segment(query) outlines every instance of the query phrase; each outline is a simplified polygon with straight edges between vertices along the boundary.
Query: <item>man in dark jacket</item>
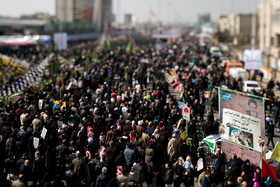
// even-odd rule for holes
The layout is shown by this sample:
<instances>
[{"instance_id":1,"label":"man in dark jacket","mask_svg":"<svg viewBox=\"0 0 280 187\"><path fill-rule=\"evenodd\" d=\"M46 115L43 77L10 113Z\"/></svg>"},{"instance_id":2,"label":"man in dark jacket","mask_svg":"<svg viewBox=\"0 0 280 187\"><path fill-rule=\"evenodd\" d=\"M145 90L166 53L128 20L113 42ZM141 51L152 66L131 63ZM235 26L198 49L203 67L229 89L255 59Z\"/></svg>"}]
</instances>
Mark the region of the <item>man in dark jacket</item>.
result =
<instances>
[{"instance_id":1,"label":"man in dark jacket","mask_svg":"<svg viewBox=\"0 0 280 187\"><path fill-rule=\"evenodd\" d=\"M210 172L209 171L205 171L205 175L202 180L201 185L203 187L210 187L211 185L210 176Z\"/></svg>"},{"instance_id":2,"label":"man in dark jacket","mask_svg":"<svg viewBox=\"0 0 280 187\"><path fill-rule=\"evenodd\" d=\"M27 158L24 163L21 167L19 173L22 174L23 174L22 182L26 185L27 185L27 181L32 177L30 165L29 164L30 162Z\"/></svg>"},{"instance_id":3,"label":"man in dark jacket","mask_svg":"<svg viewBox=\"0 0 280 187\"><path fill-rule=\"evenodd\" d=\"M273 139L274 133L274 128L275 128L273 123L272 120L271 120L269 125L266 131L267 132L268 140L267 145L265 146L269 146L271 140L273 148L274 148L274 143Z\"/></svg>"},{"instance_id":4,"label":"man in dark jacket","mask_svg":"<svg viewBox=\"0 0 280 187\"><path fill-rule=\"evenodd\" d=\"M59 145L58 148L58 162L60 167L64 169L66 162L66 158L70 152L69 148L67 146L67 140L65 139L62 140L62 145Z\"/></svg>"},{"instance_id":5,"label":"man in dark jacket","mask_svg":"<svg viewBox=\"0 0 280 187\"><path fill-rule=\"evenodd\" d=\"M270 80L267 85L267 89L273 89L275 85L273 78L271 79Z\"/></svg>"},{"instance_id":6,"label":"man in dark jacket","mask_svg":"<svg viewBox=\"0 0 280 187\"><path fill-rule=\"evenodd\" d=\"M169 163L165 165L165 176L164 181L165 183L170 185L171 184L173 183L174 172L172 167L172 163L170 161Z\"/></svg>"},{"instance_id":7,"label":"man in dark jacket","mask_svg":"<svg viewBox=\"0 0 280 187\"><path fill-rule=\"evenodd\" d=\"M33 184L36 184L38 180L39 182L40 180L43 176L45 172L45 161L44 157L40 156L40 152L38 151L36 151L35 155L35 159L33 163L33 170L32 168L34 176L33 180Z\"/></svg>"},{"instance_id":8,"label":"man in dark jacket","mask_svg":"<svg viewBox=\"0 0 280 187\"><path fill-rule=\"evenodd\" d=\"M138 186L142 184L145 180L145 178L143 166L143 162L138 160L137 161L136 165L133 166L134 178L135 183L138 184L135 186Z\"/></svg>"},{"instance_id":9,"label":"man in dark jacket","mask_svg":"<svg viewBox=\"0 0 280 187\"><path fill-rule=\"evenodd\" d=\"M272 103L271 114L272 112L272 117L274 124L275 125L276 125L278 121L279 111L279 107L276 105Z\"/></svg>"},{"instance_id":10,"label":"man in dark jacket","mask_svg":"<svg viewBox=\"0 0 280 187\"><path fill-rule=\"evenodd\" d=\"M28 157L28 154L26 153L24 153L22 157L22 159L21 157L18 161L17 159L16 165L16 169L15 173L18 174L19 174L20 169L22 165L23 165L25 161Z\"/></svg>"},{"instance_id":11,"label":"man in dark jacket","mask_svg":"<svg viewBox=\"0 0 280 187\"><path fill-rule=\"evenodd\" d=\"M219 123L217 119L215 118L214 122L212 124L212 134L218 134L219 132Z\"/></svg>"},{"instance_id":12,"label":"man in dark jacket","mask_svg":"<svg viewBox=\"0 0 280 187\"><path fill-rule=\"evenodd\" d=\"M15 160L14 159L14 154L11 152L8 153L8 157L4 162L5 166L5 170L7 174L11 172L14 172L16 164Z\"/></svg>"},{"instance_id":13,"label":"man in dark jacket","mask_svg":"<svg viewBox=\"0 0 280 187\"><path fill-rule=\"evenodd\" d=\"M223 182L223 176L221 168L222 166L221 158L219 158L215 155L213 155L212 158L214 161L214 163L211 170L213 177L212 176L213 182L216 184L220 184L218 183Z\"/></svg>"},{"instance_id":14,"label":"man in dark jacket","mask_svg":"<svg viewBox=\"0 0 280 187\"><path fill-rule=\"evenodd\" d=\"M134 162L136 157L135 152L132 148L132 144L130 142L129 145L128 143L124 152L124 156L126 161L127 170L128 169L129 171L132 166Z\"/></svg>"},{"instance_id":15,"label":"man in dark jacket","mask_svg":"<svg viewBox=\"0 0 280 187\"><path fill-rule=\"evenodd\" d=\"M96 187L106 187L109 180L108 179L107 172L107 168L105 167L102 168L102 173L97 177L96 182Z\"/></svg>"}]
</instances>

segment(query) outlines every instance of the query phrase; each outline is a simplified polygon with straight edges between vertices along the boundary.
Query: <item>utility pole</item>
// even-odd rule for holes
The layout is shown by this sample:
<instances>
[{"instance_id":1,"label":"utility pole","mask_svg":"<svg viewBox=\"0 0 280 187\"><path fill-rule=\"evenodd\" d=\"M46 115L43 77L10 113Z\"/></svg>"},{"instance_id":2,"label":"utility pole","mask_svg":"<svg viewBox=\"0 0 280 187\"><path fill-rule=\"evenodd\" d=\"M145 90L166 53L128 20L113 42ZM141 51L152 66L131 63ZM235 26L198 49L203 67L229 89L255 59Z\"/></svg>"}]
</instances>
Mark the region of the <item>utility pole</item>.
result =
<instances>
[{"instance_id":1,"label":"utility pole","mask_svg":"<svg viewBox=\"0 0 280 187\"><path fill-rule=\"evenodd\" d=\"M251 49L255 49L256 41L256 14L255 9L254 11L253 9L252 16L252 21L251 25L252 23L251 38ZM252 8L254 9L255 7L255 0L252 0Z\"/></svg>"},{"instance_id":2,"label":"utility pole","mask_svg":"<svg viewBox=\"0 0 280 187\"><path fill-rule=\"evenodd\" d=\"M257 10L254 8L256 7L255 4L256 4L255 0L252 0L252 23L251 38L251 49L254 50L255 48L256 38L255 40L256 36L256 18ZM250 74L251 76L251 80L254 75L256 70L251 70Z\"/></svg>"},{"instance_id":3,"label":"utility pole","mask_svg":"<svg viewBox=\"0 0 280 187\"><path fill-rule=\"evenodd\" d=\"M119 18L118 19L120 25L121 22L121 0L118 0L118 16Z\"/></svg>"}]
</instances>

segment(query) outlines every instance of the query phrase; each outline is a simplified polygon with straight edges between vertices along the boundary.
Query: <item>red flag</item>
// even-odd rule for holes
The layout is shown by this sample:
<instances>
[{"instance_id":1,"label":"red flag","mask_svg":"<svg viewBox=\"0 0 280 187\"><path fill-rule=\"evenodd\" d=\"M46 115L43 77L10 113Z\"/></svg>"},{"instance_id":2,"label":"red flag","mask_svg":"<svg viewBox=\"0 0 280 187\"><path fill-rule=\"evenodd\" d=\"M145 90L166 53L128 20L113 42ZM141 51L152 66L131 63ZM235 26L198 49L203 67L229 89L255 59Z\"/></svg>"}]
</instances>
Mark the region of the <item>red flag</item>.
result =
<instances>
[{"instance_id":1,"label":"red flag","mask_svg":"<svg viewBox=\"0 0 280 187\"><path fill-rule=\"evenodd\" d=\"M277 177L276 168L272 166L271 166L262 159L262 166L261 173L261 177L270 177L272 181L277 182L278 182Z\"/></svg>"}]
</instances>

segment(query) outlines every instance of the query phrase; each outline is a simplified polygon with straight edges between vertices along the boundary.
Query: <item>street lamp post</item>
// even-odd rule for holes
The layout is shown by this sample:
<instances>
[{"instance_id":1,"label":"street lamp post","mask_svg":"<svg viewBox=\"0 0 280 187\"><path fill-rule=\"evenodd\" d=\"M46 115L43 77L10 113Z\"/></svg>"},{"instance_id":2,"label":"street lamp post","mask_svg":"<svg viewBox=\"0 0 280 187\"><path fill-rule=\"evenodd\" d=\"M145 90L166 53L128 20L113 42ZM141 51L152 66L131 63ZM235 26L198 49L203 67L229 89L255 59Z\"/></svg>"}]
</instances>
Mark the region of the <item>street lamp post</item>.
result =
<instances>
[{"instance_id":1,"label":"street lamp post","mask_svg":"<svg viewBox=\"0 0 280 187\"><path fill-rule=\"evenodd\" d=\"M255 49L256 41L256 14L258 13L254 13L254 10L253 10L252 15L252 21L251 25L252 23L251 38L251 49ZM252 8L254 9L255 8L255 4L256 4L255 0L252 0Z\"/></svg>"}]
</instances>

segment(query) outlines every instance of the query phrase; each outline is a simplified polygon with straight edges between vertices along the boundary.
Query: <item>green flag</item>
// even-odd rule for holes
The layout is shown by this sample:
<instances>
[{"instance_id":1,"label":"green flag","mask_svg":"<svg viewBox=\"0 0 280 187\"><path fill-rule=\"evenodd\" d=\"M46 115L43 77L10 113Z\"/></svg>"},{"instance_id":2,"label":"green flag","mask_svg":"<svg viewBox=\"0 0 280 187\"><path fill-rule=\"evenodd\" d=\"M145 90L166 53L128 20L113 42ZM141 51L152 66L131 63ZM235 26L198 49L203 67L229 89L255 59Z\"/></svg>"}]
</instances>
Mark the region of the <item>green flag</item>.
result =
<instances>
[{"instance_id":1,"label":"green flag","mask_svg":"<svg viewBox=\"0 0 280 187\"><path fill-rule=\"evenodd\" d=\"M105 45L108 50L112 49L111 48L111 44L109 40L107 39L106 38L105 43L107 45Z\"/></svg>"},{"instance_id":2,"label":"green flag","mask_svg":"<svg viewBox=\"0 0 280 187\"><path fill-rule=\"evenodd\" d=\"M133 44L131 39L128 43L128 44L126 48L126 52L128 53L132 51L132 44Z\"/></svg>"}]
</instances>

